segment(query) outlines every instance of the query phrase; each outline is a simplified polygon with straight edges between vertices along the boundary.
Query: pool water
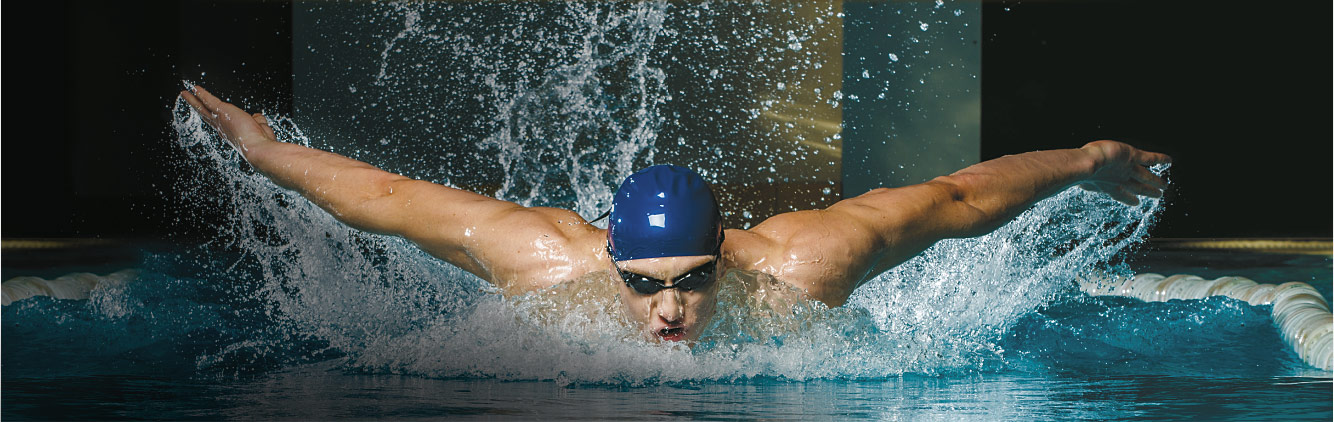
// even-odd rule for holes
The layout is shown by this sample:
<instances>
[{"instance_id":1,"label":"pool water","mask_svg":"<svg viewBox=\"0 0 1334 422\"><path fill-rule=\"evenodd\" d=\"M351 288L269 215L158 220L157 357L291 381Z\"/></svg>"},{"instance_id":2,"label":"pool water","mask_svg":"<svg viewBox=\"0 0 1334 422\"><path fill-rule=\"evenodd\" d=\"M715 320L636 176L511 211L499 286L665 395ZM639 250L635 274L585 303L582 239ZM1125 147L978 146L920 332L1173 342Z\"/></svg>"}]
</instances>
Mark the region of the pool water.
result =
<instances>
[{"instance_id":1,"label":"pool water","mask_svg":"<svg viewBox=\"0 0 1334 422\"><path fill-rule=\"evenodd\" d=\"M871 418L878 419L1022 420L1047 419L1164 419L1329 420L1329 380L1294 377L1189 377L1147 374L1097 375L1071 373L1031 374L981 374L953 377L907 375L879 380L790 382L770 379L639 387L607 386L560 386L550 382L423 378L408 376L356 374L317 366L289 370L245 380L171 379L140 376L100 376L5 379L5 419L187 419L194 418L252 420L283 419L476 419L517 418L550 420L699 419L760 418L790 420Z\"/></svg>"},{"instance_id":2,"label":"pool water","mask_svg":"<svg viewBox=\"0 0 1334 422\"><path fill-rule=\"evenodd\" d=\"M799 420L837 418L916 419L1070 419L1165 418L1327 420L1331 417L1331 373L1305 366L1281 340L1265 306L1252 306L1227 298L1149 303L1127 298L1090 296L1064 288L1049 301L1017 315L1010 327L971 343L964 333L928 358L893 351L912 344L870 340L860 345L798 344L892 333L865 326L850 337L798 336L758 344L737 340L743 352L717 356L716 350L685 351L630 344L626 353L641 353L646 370L618 362L618 345L583 339L575 349L530 350L507 357L540 361L518 366L492 363L468 350L419 344L439 334L428 330L406 330L396 347L418 348L402 354L364 345L337 346L317 329L295 327L256 295L235 293L255 285L222 285L228 280L209 274L233 264L231 256L202 265L187 254L149 251L137 265L155 269L133 285L78 301L31 298L3 309L3 418L11 419L407 419L515 417L549 419L689 418L694 419L766 418ZM1146 269L1211 276L1210 270L1252 276L1262 281L1305 280L1328 295L1331 259L1325 256L1162 251L1131 259ZM868 323L864 311L828 316L833 323ZM493 304L482 295L468 299L477 314ZM519 328L497 323L488 328L503 338ZM767 360L743 351L749 347L784 357ZM610 373L578 368L605 361ZM403 363L422 353L454 353ZM484 341L461 333L446 341ZM365 343L388 341L366 333ZM854 360L851 366L830 360Z\"/></svg>"}]
</instances>

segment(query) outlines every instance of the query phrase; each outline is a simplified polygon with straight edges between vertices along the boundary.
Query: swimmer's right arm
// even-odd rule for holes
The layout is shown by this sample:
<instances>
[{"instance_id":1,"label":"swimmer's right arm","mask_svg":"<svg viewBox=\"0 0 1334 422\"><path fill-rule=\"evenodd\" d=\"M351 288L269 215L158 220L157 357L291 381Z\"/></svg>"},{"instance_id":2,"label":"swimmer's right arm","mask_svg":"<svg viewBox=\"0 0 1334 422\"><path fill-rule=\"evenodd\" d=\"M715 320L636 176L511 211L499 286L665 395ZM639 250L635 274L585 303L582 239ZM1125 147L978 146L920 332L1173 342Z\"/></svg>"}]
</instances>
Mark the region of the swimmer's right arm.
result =
<instances>
[{"instance_id":1,"label":"swimmer's right arm","mask_svg":"<svg viewBox=\"0 0 1334 422\"><path fill-rule=\"evenodd\" d=\"M258 113L252 115L229 103L222 101L203 88L196 86L194 92L182 91L179 95L195 109L208 124L217 129L225 140L235 147L252 166L280 186L300 193L345 223L357 229L379 233L390 233L394 231L383 219L363 208L376 198L390 195L395 184L408 178L381 170L368 164L332 153L289 143L279 142L264 116Z\"/></svg>"},{"instance_id":2,"label":"swimmer's right arm","mask_svg":"<svg viewBox=\"0 0 1334 422\"><path fill-rule=\"evenodd\" d=\"M358 230L405 237L433 255L491 282L511 294L526 292L586 273L597 266L562 258L577 255L571 248L597 248L585 240L595 229L571 211L546 208L533 208L384 171L369 164L336 154L278 140L262 114L252 115L196 86L194 92L182 91L179 95L233 145L254 168L282 187L298 192L342 222Z\"/></svg>"}]
</instances>

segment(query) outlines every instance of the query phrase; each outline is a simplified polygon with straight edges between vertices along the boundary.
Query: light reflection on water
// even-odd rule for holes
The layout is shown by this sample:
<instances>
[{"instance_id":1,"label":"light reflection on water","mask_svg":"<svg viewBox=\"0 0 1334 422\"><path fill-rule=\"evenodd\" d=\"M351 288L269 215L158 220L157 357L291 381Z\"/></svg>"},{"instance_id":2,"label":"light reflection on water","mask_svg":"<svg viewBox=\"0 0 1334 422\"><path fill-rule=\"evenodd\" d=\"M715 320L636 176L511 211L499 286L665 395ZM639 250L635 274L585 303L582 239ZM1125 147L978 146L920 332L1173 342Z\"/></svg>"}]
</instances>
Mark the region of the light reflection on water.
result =
<instances>
[{"instance_id":1,"label":"light reflection on water","mask_svg":"<svg viewBox=\"0 0 1334 422\"><path fill-rule=\"evenodd\" d=\"M762 418L780 420L867 419L898 420L1008 420L1153 418L1162 419L1328 420L1331 410L1329 379L1295 378L1225 378L1148 375L1092 376L1056 373L1044 375L1002 373L947 377L908 375L880 380L787 382L768 378L732 383L692 383L633 388L620 386L561 386L548 382L507 382L488 379L437 379L391 375L349 374L320 364L271 374L248 381L165 380L148 377L84 377L46 380L6 379L4 417L76 419L130 418L141 419L219 418L241 420L300 419L304 420L359 419L518 418L552 420L702 419ZM50 400L58 383L60 401Z\"/></svg>"},{"instance_id":2,"label":"light reflection on water","mask_svg":"<svg viewBox=\"0 0 1334 422\"><path fill-rule=\"evenodd\" d=\"M731 418L764 417L789 420L864 418L889 419L972 419L995 420L1156 418L1188 419L1328 420L1332 414L1330 373L1303 366L1278 338L1264 308L1226 299L1145 303L1122 298L1069 296L1023 316L1001 341L1003 367L982 370L960 369L929 375L914 373L876 377L789 379L766 376L719 379L699 378L634 385L623 382L532 380L504 381L482 374L464 377L437 377L358 366L352 357L315 339L288 338L287 343L247 349L241 346L223 354L218 348L271 330L263 319L246 323L248 307L212 294L207 284L177 283L156 294L125 297L154 312L106 316L89 302L34 299L4 309L3 417L43 419L161 418L294 419L368 418L381 419L484 418L511 417L548 419ZM1329 258L1309 258L1315 267L1291 267L1283 276L1296 277L1328 265ZM1219 255L1218 260L1283 261L1287 258ZM221 359L202 367L195 357L218 355Z\"/></svg>"}]
</instances>

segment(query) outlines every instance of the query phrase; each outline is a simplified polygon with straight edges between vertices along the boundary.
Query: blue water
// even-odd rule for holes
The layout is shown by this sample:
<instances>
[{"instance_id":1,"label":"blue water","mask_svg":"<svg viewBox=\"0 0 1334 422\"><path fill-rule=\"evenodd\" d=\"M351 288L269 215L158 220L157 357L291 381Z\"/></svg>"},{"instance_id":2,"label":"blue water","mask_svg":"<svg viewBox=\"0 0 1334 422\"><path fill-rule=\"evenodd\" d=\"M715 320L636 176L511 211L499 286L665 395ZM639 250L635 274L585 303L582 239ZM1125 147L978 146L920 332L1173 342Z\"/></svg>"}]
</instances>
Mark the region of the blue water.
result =
<instances>
[{"instance_id":1,"label":"blue water","mask_svg":"<svg viewBox=\"0 0 1334 422\"><path fill-rule=\"evenodd\" d=\"M649 419L715 419L762 418L786 420L870 418L879 419L980 419L991 420L1080 419L1329 420L1329 383L1303 378L1205 378L1156 375L1085 376L1062 374L1043 376L994 374L959 377L904 376L880 380L789 382L763 379L729 383L709 383L632 388L609 386L563 387L552 383L454 379L429 379L399 376L352 374L315 368L285 372L247 381L171 380L119 376L5 380L5 418L23 419L303 419L493 419L502 418L600 420Z\"/></svg>"},{"instance_id":2,"label":"blue water","mask_svg":"<svg viewBox=\"0 0 1334 422\"><path fill-rule=\"evenodd\" d=\"M1042 419L1177 418L1296 420L1328 420L1331 415L1331 373L1306 367L1280 339L1265 306L1252 306L1228 298L1150 303L1118 297L1092 297L1064 288L1049 302L1019 313L1011 327L980 336L964 332L923 356L894 350L914 343L892 341L920 330L897 333L879 330L864 309L824 315L844 333L732 342L731 362L717 357L717 349L688 351L580 337L571 350L529 338L540 350L510 351L534 361L509 366L488 360L485 334L459 330L442 341L469 341L480 349L429 344L436 334L424 323L389 336L400 349L391 353L370 344L393 341L367 334L355 345L320 332L331 327L301 326L252 291L263 287L217 274L240 274L230 258L199 261L188 252L150 252L138 265L150 269L137 283L101 291L87 302L34 297L3 309L3 417L7 419L291 419L374 418L405 419L522 417L548 419L699 418L759 417L804 420L813 418ZM1233 262L1304 264L1281 271L1284 279L1304 279L1328 291L1329 257L1211 253L1191 255L1214 264L1194 268L1196 274ZM523 301L489 301L494 296L477 294L454 321L473 323L460 314L487 312L487 306ZM483 327L500 337L529 332L506 322ZM636 352L644 367L618 362L618 351ZM1137 259L1150 265L1184 252L1162 252ZM581 368L588 363L606 364L606 373ZM807 321L806 330L823 331L820 321Z\"/></svg>"},{"instance_id":3,"label":"blue water","mask_svg":"<svg viewBox=\"0 0 1334 422\"><path fill-rule=\"evenodd\" d=\"M115 326L88 314L86 304L36 299L31 303L5 310L4 340L3 418L10 419L269 419L495 417L569 419L679 418L702 419L766 417L775 419L848 418L1044 419L1177 418L1299 420L1327 420L1331 416L1329 375L1292 376L1301 372L1260 310L1225 302L1167 304L1151 310L1120 300L1085 300L1033 314L1006 342L1007 358L1024 362L1017 368L947 374L892 374L876 379L821 379L800 381L763 377L719 381L703 380L634 386L614 384L562 384L551 381L501 381L489 377L439 378L352 369L335 352L320 356L320 344L293 344L284 359L257 359L256 353L235 352L225 364L199 368L193 354L216 348L220 330L198 326L181 328L142 319ZM1125 314L1111 322L1097 322L1085 312L1102 310ZM1206 322L1181 322L1171 314L1207 313ZM1144 327L1103 330L1131 322ZM1224 346L1214 351L1192 349L1211 345ZM1097 329L1099 336L1081 335Z\"/></svg>"}]
</instances>

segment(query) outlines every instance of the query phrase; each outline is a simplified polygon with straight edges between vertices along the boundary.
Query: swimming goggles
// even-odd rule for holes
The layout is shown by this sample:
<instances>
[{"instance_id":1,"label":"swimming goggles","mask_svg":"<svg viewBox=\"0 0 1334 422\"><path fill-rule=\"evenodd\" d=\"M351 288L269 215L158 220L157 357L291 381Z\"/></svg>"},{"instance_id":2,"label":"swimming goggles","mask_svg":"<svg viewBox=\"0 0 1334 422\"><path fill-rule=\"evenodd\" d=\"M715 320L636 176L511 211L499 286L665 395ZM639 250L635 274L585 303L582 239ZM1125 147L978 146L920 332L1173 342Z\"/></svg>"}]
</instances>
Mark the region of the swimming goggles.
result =
<instances>
[{"instance_id":1,"label":"swimming goggles","mask_svg":"<svg viewBox=\"0 0 1334 422\"><path fill-rule=\"evenodd\" d=\"M699 266L672 280L672 285L667 287L665 281L621 269L613 258L612 264L626 284L640 294L645 295L650 295L666 289L679 289L683 291L692 291L706 285L711 279L716 270L718 258ZM608 244L608 253L611 254L610 248Z\"/></svg>"}]
</instances>

